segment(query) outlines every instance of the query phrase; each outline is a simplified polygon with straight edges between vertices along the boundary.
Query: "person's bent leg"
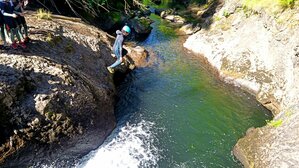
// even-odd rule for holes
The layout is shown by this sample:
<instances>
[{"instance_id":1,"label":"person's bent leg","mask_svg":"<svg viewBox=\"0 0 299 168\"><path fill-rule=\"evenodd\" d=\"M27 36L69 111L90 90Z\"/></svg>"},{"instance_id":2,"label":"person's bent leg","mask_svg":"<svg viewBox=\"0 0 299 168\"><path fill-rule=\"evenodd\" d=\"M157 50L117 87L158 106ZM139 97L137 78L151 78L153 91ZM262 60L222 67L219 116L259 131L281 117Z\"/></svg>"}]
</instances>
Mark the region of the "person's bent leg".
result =
<instances>
[{"instance_id":1,"label":"person's bent leg","mask_svg":"<svg viewBox=\"0 0 299 168\"><path fill-rule=\"evenodd\" d=\"M15 28L11 28L10 30L10 34L12 43L11 47L14 49L17 49L17 45L15 40L15 36L16 32Z\"/></svg>"},{"instance_id":2,"label":"person's bent leg","mask_svg":"<svg viewBox=\"0 0 299 168\"><path fill-rule=\"evenodd\" d=\"M120 65L122 61L122 57L121 57L117 58L117 60L111 65L110 66L111 68L115 68L116 66Z\"/></svg>"},{"instance_id":3,"label":"person's bent leg","mask_svg":"<svg viewBox=\"0 0 299 168\"><path fill-rule=\"evenodd\" d=\"M15 30L15 34L19 42L21 42L21 37L19 33L20 33L20 31L18 27L16 27Z\"/></svg>"},{"instance_id":4,"label":"person's bent leg","mask_svg":"<svg viewBox=\"0 0 299 168\"><path fill-rule=\"evenodd\" d=\"M24 24L23 26L25 37L26 39L28 36L28 28L27 24Z\"/></svg>"},{"instance_id":5,"label":"person's bent leg","mask_svg":"<svg viewBox=\"0 0 299 168\"><path fill-rule=\"evenodd\" d=\"M21 33L22 25L19 25L18 27L18 31L17 32L20 37L20 38L24 39L25 38L22 33L22 31Z\"/></svg>"}]
</instances>

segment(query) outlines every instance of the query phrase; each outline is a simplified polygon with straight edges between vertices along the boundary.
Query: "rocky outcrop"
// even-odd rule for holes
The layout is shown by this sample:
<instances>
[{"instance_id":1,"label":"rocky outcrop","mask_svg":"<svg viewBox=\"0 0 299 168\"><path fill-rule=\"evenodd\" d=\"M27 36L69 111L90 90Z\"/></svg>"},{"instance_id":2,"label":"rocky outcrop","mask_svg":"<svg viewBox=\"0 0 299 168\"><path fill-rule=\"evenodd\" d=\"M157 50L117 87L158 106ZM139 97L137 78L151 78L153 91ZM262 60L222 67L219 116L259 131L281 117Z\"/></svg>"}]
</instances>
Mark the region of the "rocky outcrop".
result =
<instances>
[{"instance_id":1,"label":"rocky outcrop","mask_svg":"<svg viewBox=\"0 0 299 168\"><path fill-rule=\"evenodd\" d=\"M214 68L218 70L221 77L226 81L241 87L256 95L258 101L273 112L275 117L267 126L249 130L244 138L240 139L234 148L234 152L238 159L243 163L245 167L296 167L299 162L298 154L299 148L299 140L298 136L299 124L298 120L299 112L298 108L299 98L299 56L299 21L298 10L296 8L278 12L275 16L268 14L262 10L258 12L243 11L241 2L237 1L225 1L225 5L213 16L213 22L208 29L204 29L189 37L183 46L202 55Z\"/></svg>"},{"instance_id":2,"label":"rocky outcrop","mask_svg":"<svg viewBox=\"0 0 299 168\"><path fill-rule=\"evenodd\" d=\"M0 126L1 130L0 137L0 160L4 166L25 167L34 163L38 160L42 162L53 162L53 160L73 160L99 146L115 126L114 103L115 89L112 76L105 67L116 61L111 56L111 43L115 40L104 32L92 26L82 23L59 19L47 20L37 20L32 14L26 19L29 25L32 41L26 50L18 50L2 51L0 55ZM147 57L144 50L136 52L130 52L126 55L131 61L121 68L125 71L134 65L135 60L140 54L143 58ZM135 49L127 45L128 49Z\"/></svg>"}]
</instances>

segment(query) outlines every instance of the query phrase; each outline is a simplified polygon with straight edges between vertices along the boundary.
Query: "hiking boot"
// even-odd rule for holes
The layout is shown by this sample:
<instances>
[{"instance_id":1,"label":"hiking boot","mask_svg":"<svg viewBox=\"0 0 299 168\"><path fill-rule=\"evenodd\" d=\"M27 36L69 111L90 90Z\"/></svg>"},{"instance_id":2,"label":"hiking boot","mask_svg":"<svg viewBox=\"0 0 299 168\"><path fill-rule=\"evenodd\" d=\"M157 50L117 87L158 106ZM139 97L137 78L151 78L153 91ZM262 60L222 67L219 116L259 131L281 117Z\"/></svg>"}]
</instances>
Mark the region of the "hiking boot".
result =
<instances>
[{"instance_id":1,"label":"hiking boot","mask_svg":"<svg viewBox=\"0 0 299 168\"><path fill-rule=\"evenodd\" d=\"M21 42L17 45L24 49L26 48L26 46L24 42Z\"/></svg>"},{"instance_id":2,"label":"hiking boot","mask_svg":"<svg viewBox=\"0 0 299 168\"><path fill-rule=\"evenodd\" d=\"M114 69L111 67L107 67L108 71L113 74L114 73Z\"/></svg>"},{"instance_id":3,"label":"hiking boot","mask_svg":"<svg viewBox=\"0 0 299 168\"><path fill-rule=\"evenodd\" d=\"M13 49L17 49L18 47L17 43L14 41L11 45L12 50Z\"/></svg>"},{"instance_id":4,"label":"hiking boot","mask_svg":"<svg viewBox=\"0 0 299 168\"><path fill-rule=\"evenodd\" d=\"M30 42L32 40L28 37L27 36L24 40L25 45L26 44Z\"/></svg>"}]
</instances>

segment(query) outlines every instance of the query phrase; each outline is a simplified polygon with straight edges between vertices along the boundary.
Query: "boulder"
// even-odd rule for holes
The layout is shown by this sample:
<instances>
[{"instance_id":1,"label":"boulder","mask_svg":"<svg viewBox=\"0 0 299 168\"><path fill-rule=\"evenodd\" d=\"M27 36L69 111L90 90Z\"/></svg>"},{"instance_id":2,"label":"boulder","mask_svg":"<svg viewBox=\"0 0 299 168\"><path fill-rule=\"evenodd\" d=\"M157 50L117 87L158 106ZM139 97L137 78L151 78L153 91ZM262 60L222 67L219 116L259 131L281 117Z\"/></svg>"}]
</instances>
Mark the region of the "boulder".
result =
<instances>
[{"instance_id":1,"label":"boulder","mask_svg":"<svg viewBox=\"0 0 299 168\"><path fill-rule=\"evenodd\" d=\"M187 21L185 19L178 15L168 15L164 16L164 18L165 19L172 22L180 24L183 24Z\"/></svg>"},{"instance_id":2,"label":"boulder","mask_svg":"<svg viewBox=\"0 0 299 168\"><path fill-rule=\"evenodd\" d=\"M181 27L180 30L181 31L188 35L191 35L201 30L201 26L198 24L195 25L190 23L191 24L187 24Z\"/></svg>"},{"instance_id":3,"label":"boulder","mask_svg":"<svg viewBox=\"0 0 299 168\"><path fill-rule=\"evenodd\" d=\"M175 11L172 9L166 9L168 10L164 10L160 12L159 16L163 18L167 16L167 15L171 15L175 14Z\"/></svg>"}]
</instances>

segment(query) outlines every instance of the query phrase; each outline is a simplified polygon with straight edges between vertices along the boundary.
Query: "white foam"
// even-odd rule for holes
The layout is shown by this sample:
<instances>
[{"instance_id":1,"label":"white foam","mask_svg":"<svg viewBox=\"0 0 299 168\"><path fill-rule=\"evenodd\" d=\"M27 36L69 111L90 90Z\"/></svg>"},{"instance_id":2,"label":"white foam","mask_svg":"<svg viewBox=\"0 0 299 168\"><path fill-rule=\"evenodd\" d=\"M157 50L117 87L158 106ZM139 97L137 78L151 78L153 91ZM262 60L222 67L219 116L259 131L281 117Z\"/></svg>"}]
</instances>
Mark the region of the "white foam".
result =
<instances>
[{"instance_id":1,"label":"white foam","mask_svg":"<svg viewBox=\"0 0 299 168\"><path fill-rule=\"evenodd\" d=\"M117 136L110 141L105 143L95 151L93 151L82 159L79 168L96 168L100 167L111 168L127 168L150 167L156 167L157 161L160 159L158 149L154 145L155 136L152 131L154 123L142 120L139 124L128 124L122 127L119 132Z\"/></svg>"}]
</instances>

